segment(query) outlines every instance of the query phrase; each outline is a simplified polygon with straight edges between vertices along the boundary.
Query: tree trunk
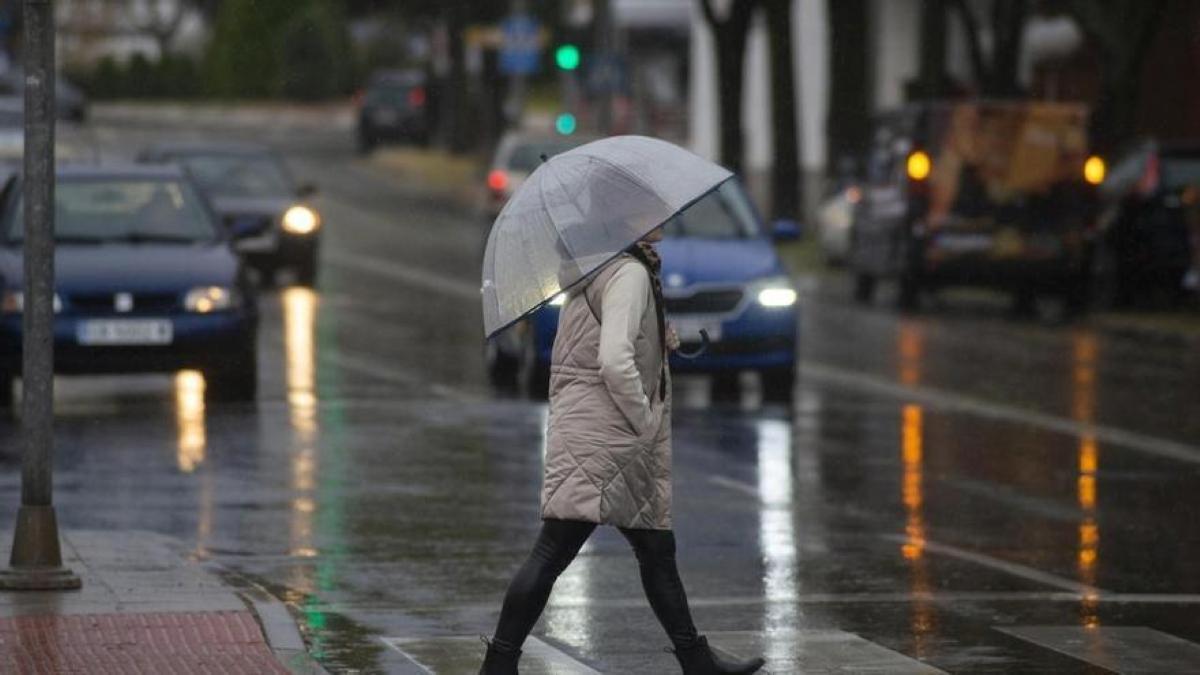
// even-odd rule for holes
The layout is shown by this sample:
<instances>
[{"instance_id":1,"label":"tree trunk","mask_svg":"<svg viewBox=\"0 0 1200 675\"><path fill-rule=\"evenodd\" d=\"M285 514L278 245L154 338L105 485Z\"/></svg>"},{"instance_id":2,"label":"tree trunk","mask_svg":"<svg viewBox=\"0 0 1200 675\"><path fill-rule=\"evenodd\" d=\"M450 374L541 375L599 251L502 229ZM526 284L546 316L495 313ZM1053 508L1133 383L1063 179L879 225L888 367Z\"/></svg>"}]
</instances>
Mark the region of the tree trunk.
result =
<instances>
[{"instance_id":1,"label":"tree trunk","mask_svg":"<svg viewBox=\"0 0 1200 675\"><path fill-rule=\"evenodd\" d=\"M775 154L772 171L772 216L776 219L798 219L803 204L803 188L800 171L800 146L796 117L797 98L796 93L792 38L792 0L764 0L767 17L770 44L773 144Z\"/></svg>"},{"instance_id":2,"label":"tree trunk","mask_svg":"<svg viewBox=\"0 0 1200 675\"><path fill-rule=\"evenodd\" d=\"M739 175L743 168L742 95L743 91L743 67L748 32L752 16L759 0L732 0L728 16L722 20L717 18L710 0L698 0L707 22L713 34L717 67L718 117L720 162Z\"/></svg>"},{"instance_id":3,"label":"tree trunk","mask_svg":"<svg viewBox=\"0 0 1200 675\"><path fill-rule=\"evenodd\" d=\"M827 128L830 165L839 170L840 164L857 159L865 149L870 129L870 114L873 82L869 59L868 41L871 19L866 0L827 0L827 11L830 27L830 95Z\"/></svg>"},{"instance_id":4,"label":"tree trunk","mask_svg":"<svg viewBox=\"0 0 1200 675\"><path fill-rule=\"evenodd\" d=\"M449 72L442 85L441 99L439 113L442 129L442 140L447 149L455 153L465 152L468 148L468 141L464 122L468 99L465 65L463 33L465 24L462 8L453 3L448 3L443 10L447 28L449 55Z\"/></svg>"},{"instance_id":5,"label":"tree trunk","mask_svg":"<svg viewBox=\"0 0 1200 675\"><path fill-rule=\"evenodd\" d=\"M946 0L924 0L921 7L921 16L918 78L909 89L907 98L911 100L937 98L945 95L946 83L946 53L947 9Z\"/></svg>"}]
</instances>

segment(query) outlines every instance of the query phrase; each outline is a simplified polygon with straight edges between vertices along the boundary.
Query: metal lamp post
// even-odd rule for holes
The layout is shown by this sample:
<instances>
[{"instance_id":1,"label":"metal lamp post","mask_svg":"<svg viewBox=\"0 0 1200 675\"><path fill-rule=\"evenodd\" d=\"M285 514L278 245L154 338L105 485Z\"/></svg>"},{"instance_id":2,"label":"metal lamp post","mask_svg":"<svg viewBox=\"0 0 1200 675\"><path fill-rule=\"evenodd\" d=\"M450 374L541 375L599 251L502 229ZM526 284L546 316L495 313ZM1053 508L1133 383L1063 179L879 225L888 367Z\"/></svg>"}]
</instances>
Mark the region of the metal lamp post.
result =
<instances>
[{"instance_id":1,"label":"metal lamp post","mask_svg":"<svg viewBox=\"0 0 1200 675\"><path fill-rule=\"evenodd\" d=\"M24 285L22 381L23 389L21 420L23 443L21 504L17 517L9 568L0 571L0 590L55 590L80 588L81 579L63 566L56 517L52 501L54 272L54 205L55 163L54 151L55 91L54 5L52 0L23 0L25 129L23 197L24 201Z\"/></svg>"}]
</instances>

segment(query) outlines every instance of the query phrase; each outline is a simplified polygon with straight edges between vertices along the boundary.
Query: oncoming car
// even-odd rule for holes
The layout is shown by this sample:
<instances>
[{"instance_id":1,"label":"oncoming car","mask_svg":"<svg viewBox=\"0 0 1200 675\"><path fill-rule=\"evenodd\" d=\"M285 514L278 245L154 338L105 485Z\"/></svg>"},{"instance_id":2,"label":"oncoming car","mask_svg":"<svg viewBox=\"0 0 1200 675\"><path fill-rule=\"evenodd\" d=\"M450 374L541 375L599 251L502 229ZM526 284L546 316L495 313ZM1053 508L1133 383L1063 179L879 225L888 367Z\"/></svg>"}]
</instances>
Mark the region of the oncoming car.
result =
<instances>
[{"instance_id":1,"label":"oncoming car","mask_svg":"<svg viewBox=\"0 0 1200 675\"><path fill-rule=\"evenodd\" d=\"M253 400L257 386L257 308L238 259L214 217L185 174L176 167L65 167L59 170L55 194L56 280L54 342L56 372L64 374L117 374L197 369L203 372L210 399ZM12 406L14 378L21 370L23 296L23 213L21 177L10 178L0 197L0 407Z\"/></svg>"},{"instance_id":2,"label":"oncoming car","mask_svg":"<svg viewBox=\"0 0 1200 675\"><path fill-rule=\"evenodd\" d=\"M732 178L664 225L664 239L657 245L663 261L662 275L668 320L680 336L684 353L700 347L702 329L710 337L707 349L695 359L672 354L671 369L677 373L704 373L718 376L717 382L729 382L729 376L748 369L760 373L765 399L786 401L792 394L795 378L798 319L797 294L765 228L741 184ZM486 357L493 382L504 385L518 384L535 396L546 395L550 361L562 295L489 342ZM794 238L797 232L784 226L773 234L780 239Z\"/></svg>"},{"instance_id":3,"label":"oncoming car","mask_svg":"<svg viewBox=\"0 0 1200 675\"><path fill-rule=\"evenodd\" d=\"M236 241L236 248L250 266L271 277L281 269L292 269L298 282L305 285L315 285L317 277L322 218L310 201L316 193L316 186L297 184L278 156L266 147L249 143L203 143L159 144L142 151L138 161L150 163L176 162L184 166L207 196L230 234Z\"/></svg>"}]
</instances>

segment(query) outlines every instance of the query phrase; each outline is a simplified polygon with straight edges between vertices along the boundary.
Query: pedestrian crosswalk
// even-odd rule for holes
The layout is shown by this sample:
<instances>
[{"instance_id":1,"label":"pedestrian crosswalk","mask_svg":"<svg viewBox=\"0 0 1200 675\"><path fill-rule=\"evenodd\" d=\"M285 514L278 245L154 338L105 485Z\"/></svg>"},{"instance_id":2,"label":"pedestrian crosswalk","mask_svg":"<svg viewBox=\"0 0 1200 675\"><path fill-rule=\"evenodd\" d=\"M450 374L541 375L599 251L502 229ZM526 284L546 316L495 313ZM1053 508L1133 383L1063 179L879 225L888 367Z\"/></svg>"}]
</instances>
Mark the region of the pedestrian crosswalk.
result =
<instances>
[{"instance_id":1,"label":"pedestrian crosswalk","mask_svg":"<svg viewBox=\"0 0 1200 675\"><path fill-rule=\"evenodd\" d=\"M795 673L818 674L943 675L948 671L938 668L936 656L925 663L851 632L832 629L797 629L793 630L708 632L711 646L734 657L766 656L768 664L766 672L776 675ZM1138 675L1200 672L1200 645L1145 626L994 626L995 635L1007 635L1045 650L1049 658L1071 657L1083 667L1092 666L1123 675ZM476 635L423 638L384 638L384 642L405 656L424 672L433 675L464 675L477 673L487 647ZM598 675L610 672L600 664L590 665L533 636L525 643L520 672L527 675ZM971 672L970 664L957 661L952 672Z\"/></svg>"}]
</instances>

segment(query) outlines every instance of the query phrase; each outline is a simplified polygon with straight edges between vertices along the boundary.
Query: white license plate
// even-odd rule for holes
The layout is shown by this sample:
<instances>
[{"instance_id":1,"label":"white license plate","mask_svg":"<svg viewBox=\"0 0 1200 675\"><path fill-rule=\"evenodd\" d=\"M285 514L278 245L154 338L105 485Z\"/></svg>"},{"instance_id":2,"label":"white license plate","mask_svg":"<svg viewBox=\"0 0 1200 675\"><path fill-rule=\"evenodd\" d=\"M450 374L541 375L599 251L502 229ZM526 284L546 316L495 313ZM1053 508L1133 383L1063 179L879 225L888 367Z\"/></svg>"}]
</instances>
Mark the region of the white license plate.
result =
<instances>
[{"instance_id":1,"label":"white license plate","mask_svg":"<svg viewBox=\"0 0 1200 675\"><path fill-rule=\"evenodd\" d=\"M706 330L710 341L715 342L720 341L722 334L722 327L720 321L688 318L671 318L670 323L676 330L681 342L688 343L701 342L700 330Z\"/></svg>"},{"instance_id":2,"label":"white license plate","mask_svg":"<svg viewBox=\"0 0 1200 675\"><path fill-rule=\"evenodd\" d=\"M168 320L152 319L136 320L131 318L121 320L94 320L81 322L77 329L78 342L82 345L93 346L127 346L150 345L170 345L173 340L173 324Z\"/></svg>"}]
</instances>

